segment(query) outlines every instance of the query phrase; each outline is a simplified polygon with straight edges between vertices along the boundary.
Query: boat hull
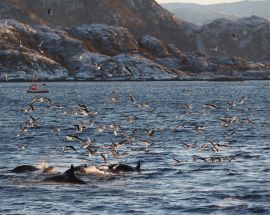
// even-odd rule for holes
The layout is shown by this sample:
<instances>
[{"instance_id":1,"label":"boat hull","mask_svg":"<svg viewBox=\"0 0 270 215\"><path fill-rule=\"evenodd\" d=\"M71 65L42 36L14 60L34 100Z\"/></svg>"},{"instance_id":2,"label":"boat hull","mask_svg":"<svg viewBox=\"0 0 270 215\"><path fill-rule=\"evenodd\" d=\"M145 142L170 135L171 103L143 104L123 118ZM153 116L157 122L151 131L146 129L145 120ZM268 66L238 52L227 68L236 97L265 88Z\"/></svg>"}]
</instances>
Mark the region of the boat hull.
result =
<instances>
[{"instance_id":1,"label":"boat hull","mask_svg":"<svg viewBox=\"0 0 270 215\"><path fill-rule=\"evenodd\" d=\"M26 90L28 94L29 93L49 93L49 91L47 90Z\"/></svg>"}]
</instances>

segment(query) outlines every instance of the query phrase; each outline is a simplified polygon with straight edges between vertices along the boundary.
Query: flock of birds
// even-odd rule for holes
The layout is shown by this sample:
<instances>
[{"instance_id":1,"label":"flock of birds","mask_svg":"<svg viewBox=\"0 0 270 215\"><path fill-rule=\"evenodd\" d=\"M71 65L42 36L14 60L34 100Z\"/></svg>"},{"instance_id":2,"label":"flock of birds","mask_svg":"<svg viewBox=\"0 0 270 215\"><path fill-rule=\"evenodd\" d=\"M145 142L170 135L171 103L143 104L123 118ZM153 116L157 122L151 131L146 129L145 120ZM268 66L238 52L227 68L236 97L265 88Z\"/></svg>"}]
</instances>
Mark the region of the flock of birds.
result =
<instances>
[{"instance_id":1,"label":"flock of birds","mask_svg":"<svg viewBox=\"0 0 270 215\"><path fill-rule=\"evenodd\" d=\"M29 165L22 165L10 170L15 173L21 173L37 171L41 171L45 174L53 174L53 176L44 179L43 182L84 184L87 183L76 177L77 175L92 174L112 175L117 174L126 174L132 172L140 172L142 160L138 160L137 165L133 166L128 165L126 161L138 152L142 152L147 154L150 150L154 150L158 138L154 138L157 133L162 134L163 129L155 128L133 127L134 123L140 120L139 116L133 115L126 116L126 122L130 126L124 126L120 123L115 122L106 124L101 124L99 120L102 110L96 111L92 108L80 103L73 107L67 107L51 100L50 98L42 96L35 96L24 110L28 117L20 126L20 130L17 136L19 138L34 129L42 129L42 125L39 118L34 116L35 112L44 110L60 114L63 116L72 117L72 120L81 120L78 122L72 122L73 128L71 132L65 134L65 143L62 149L62 153L77 156L80 160L83 156L85 162L95 162L99 164L89 166L86 164L71 167L62 174L55 173L55 168L47 165L40 167ZM226 129L224 136L225 142L220 142L209 139L205 142L200 144L196 141L191 143L183 142L179 144L181 148L187 150L194 150L199 153L191 156L191 161L181 160L173 156L171 158L175 165L182 165L186 162L231 162L237 158L233 155L214 155L217 153L231 147L230 141L236 134L236 130L233 125L239 123L252 125L257 123L248 117L242 118L234 116L235 117L220 117L218 121L221 127ZM133 93L127 93L126 102L128 102L140 111L144 112L149 115L155 114L159 107L153 107L147 103L139 101ZM176 127L170 128L171 132L190 131L205 138L207 126L199 124L192 127L185 125L178 124ZM211 103L204 103L201 114L206 116L212 112L222 109L217 104ZM245 103L247 97L242 97L228 102L225 110L231 110L237 106ZM184 113L175 116L178 120L182 118L186 115L192 114L192 103L189 103L179 106ZM111 143L103 143L92 140L89 136L89 132L93 135L94 131L96 135L106 135L106 138L110 138ZM113 89L110 95L110 104L115 105L120 102L116 91ZM50 132L54 134L59 134L63 129L59 127L53 127ZM26 144L17 144L18 150L24 150L29 146ZM201 156L200 153L206 151L215 154L210 156Z\"/></svg>"},{"instance_id":2,"label":"flock of birds","mask_svg":"<svg viewBox=\"0 0 270 215\"><path fill-rule=\"evenodd\" d=\"M10 171L16 173L20 173L40 171L45 174L52 174L54 175L44 179L43 182L64 183L85 184L87 183L80 179L75 175L82 174L125 174L128 172L140 172L142 160L138 161L136 166L130 166L125 162L134 152L141 151L147 153L155 143L154 137L157 132L162 133L162 129L154 128L123 128L122 125L114 122L110 124L99 124L97 119L100 111L96 111L84 104L79 103L77 106L72 108L61 105L47 97L41 96L35 96L23 111L29 114L28 118L20 125L20 130L17 136L18 138L24 135L28 132L34 129L42 129L42 125L39 118L33 116L37 110L44 109L51 111L60 110L63 116L79 116L85 118L83 121L73 123L74 129L73 133L64 135L66 143L62 148L62 153L72 153L86 157L91 161L95 158L104 164L97 166L89 166L85 164L77 166L72 166L62 174L55 173L55 167L45 165L41 167L37 167L32 165L20 165ZM181 147L187 150L195 149L199 153L203 151L208 151L214 154L231 147L231 143L215 141L209 139L200 145L197 141L190 143L180 143ZM236 134L236 130L233 125L239 123L248 124L252 125L257 123L248 117L243 118L235 117L224 117L218 119L221 127L227 129L224 135L225 140L231 140ZM205 157L198 154L192 156L192 162L202 161L205 162L230 162L236 159L234 155L217 156L213 155ZM149 113L154 113L159 107L153 107L147 103L139 101L132 93L128 93L127 99L130 103L140 110ZM111 135L112 141L116 136L119 141L113 141L109 144L104 144L94 141L87 137L89 129L93 130L97 133L102 134L102 133ZM205 137L205 131L207 126L199 124L191 128L185 125L178 125L170 130L176 132L186 130L194 132ZM206 115L211 114L212 111L216 111L222 109L217 104L211 103L204 103L201 114ZM247 97L242 97L228 102L225 110L230 110L245 103ZM191 102L180 106L184 113L176 116L178 120L187 115L192 114L193 106ZM117 95L117 91L111 91L111 103L116 104L120 102ZM131 125L139 119L137 116L131 115L125 119ZM179 159L173 156L172 159L175 165L181 165L187 162ZM18 150L25 150L29 146L26 144L17 144ZM61 133L61 128L53 127L51 133ZM47 9L48 15L53 15L52 7ZM111 164L111 160L122 160ZM236 35L232 34L232 39L237 39ZM8 81L8 77L5 73L5 80ZM43 40L38 46L42 46ZM20 40L20 47L23 45Z\"/></svg>"},{"instance_id":3,"label":"flock of birds","mask_svg":"<svg viewBox=\"0 0 270 215\"><path fill-rule=\"evenodd\" d=\"M76 166L71 165L70 169L69 169L62 174L53 176L45 179L44 182L69 183L83 184L86 183L74 176L77 174L120 174L128 172L140 172L142 160L138 161L136 166L134 167L121 162L111 164L108 158L111 157L117 159L127 158L132 147L132 142L134 142L136 138L136 134L140 133L148 138L138 140L143 146L144 144L143 150L147 151L154 141L150 139L154 136L155 131L152 129L133 129L131 133L126 134L120 124L113 123L109 125L100 125L94 126L98 123L95 120L98 114L99 113L83 104L78 104L76 107L70 108L54 102L50 98L42 96L35 96L23 111L28 114L28 118L20 124L20 130L16 136L18 138L31 132L31 130L42 129L42 125L40 122L40 118L34 117L34 113L38 110L49 110L51 111L60 110L62 116L76 116L86 119L79 122L74 123L74 130L72 134L66 134L65 137L66 144L62 147L62 153L77 153L79 156L83 154L90 158L99 157L105 164L97 167L84 165ZM95 127L96 133L111 133L116 137L121 137L123 140L109 144L97 144L88 137L84 138L83 136L89 129ZM55 174L55 168L46 164L39 167L26 164L18 166L10 171L14 173L22 173L40 171L45 174ZM137 102L132 94L129 94L129 100L139 108L151 113L157 109L155 108L151 108L149 104ZM114 105L119 102L116 92L112 90L111 101ZM17 150L24 150L28 148L28 144L17 144ZM128 116L127 121L131 123L138 119L136 116ZM60 132L62 128L53 127L50 131L55 134Z\"/></svg>"}]
</instances>

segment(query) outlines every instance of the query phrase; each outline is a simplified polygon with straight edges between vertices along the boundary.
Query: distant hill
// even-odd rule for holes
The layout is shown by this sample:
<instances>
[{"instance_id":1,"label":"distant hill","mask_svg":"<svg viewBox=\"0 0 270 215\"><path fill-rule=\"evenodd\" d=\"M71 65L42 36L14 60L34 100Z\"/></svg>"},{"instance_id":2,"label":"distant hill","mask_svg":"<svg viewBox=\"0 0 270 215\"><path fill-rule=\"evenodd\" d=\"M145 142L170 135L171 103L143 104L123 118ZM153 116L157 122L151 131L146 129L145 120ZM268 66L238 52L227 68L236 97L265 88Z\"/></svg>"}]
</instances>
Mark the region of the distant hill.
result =
<instances>
[{"instance_id":1,"label":"distant hill","mask_svg":"<svg viewBox=\"0 0 270 215\"><path fill-rule=\"evenodd\" d=\"M214 21L207 25L202 26L201 30L198 36L198 41L203 49L202 51L208 54L216 56L221 55L232 56L236 56L244 58L251 60L262 61L269 61L270 57L269 51L270 45L270 22L262 17L253 16L239 19L235 21L224 19L218 19Z\"/></svg>"},{"instance_id":2,"label":"distant hill","mask_svg":"<svg viewBox=\"0 0 270 215\"><path fill-rule=\"evenodd\" d=\"M240 1L242 2L208 5L204 5L184 3L174 3L162 4L162 6L170 11L180 18L189 22L199 25L207 24L216 19L220 18L224 18L234 20L238 18L246 17L254 15L262 17L266 19L270 20L270 1Z\"/></svg>"}]
</instances>

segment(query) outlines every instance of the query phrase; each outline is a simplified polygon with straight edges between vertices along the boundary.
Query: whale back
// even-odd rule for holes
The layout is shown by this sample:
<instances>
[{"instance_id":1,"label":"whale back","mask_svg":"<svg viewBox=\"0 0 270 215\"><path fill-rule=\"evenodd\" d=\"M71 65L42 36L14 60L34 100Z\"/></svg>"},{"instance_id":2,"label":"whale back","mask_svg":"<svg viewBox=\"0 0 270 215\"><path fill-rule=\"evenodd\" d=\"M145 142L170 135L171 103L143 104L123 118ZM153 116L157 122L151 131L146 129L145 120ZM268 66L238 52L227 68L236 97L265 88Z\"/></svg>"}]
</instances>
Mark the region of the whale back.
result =
<instances>
[{"instance_id":1,"label":"whale back","mask_svg":"<svg viewBox=\"0 0 270 215\"><path fill-rule=\"evenodd\" d=\"M12 170L10 171L12 172L17 173L21 173L30 172L36 171L40 170L36 167L31 165L20 165L22 166L18 166Z\"/></svg>"},{"instance_id":2,"label":"whale back","mask_svg":"<svg viewBox=\"0 0 270 215\"><path fill-rule=\"evenodd\" d=\"M139 171L140 171L141 165L141 161L138 161L137 166L135 168L131 166L124 164L113 164L109 166L109 169L114 172L122 171L124 172Z\"/></svg>"},{"instance_id":3,"label":"whale back","mask_svg":"<svg viewBox=\"0 0 270 215\"><path fill-rule=\"evenodd\" d=\"M61 183L79 184L87 184L87 183L80 179L76 178L75 174L75 169L73 165L71 165L71 168L65 171L63 174L55 176L50 177L43 180L44 182Z\"/></svg>"},{"instance_id":4,"label":"whale back","mask_svg":"<svg viewBox=\"0 0 270 215\"><path fill-rule=\"evenodd\" d=\"M117 165L115 169L119 171L123 171L126 172L131 171L135 171L135 168L131 166L124 164L119 164L118 167Z\"/></svg>"},{"instance_id":5,"label":"whale back","mask_svg":"<svg viewBox=\"0 0 270 215\"><path fill-rule=\"evenodd\" d=\"M77 178L70 178L63 174L61 175L54 176L44 179L43 182L58 183L62 183L77 184L87 184L87 183Z\"/></svg>"}]
</instances>

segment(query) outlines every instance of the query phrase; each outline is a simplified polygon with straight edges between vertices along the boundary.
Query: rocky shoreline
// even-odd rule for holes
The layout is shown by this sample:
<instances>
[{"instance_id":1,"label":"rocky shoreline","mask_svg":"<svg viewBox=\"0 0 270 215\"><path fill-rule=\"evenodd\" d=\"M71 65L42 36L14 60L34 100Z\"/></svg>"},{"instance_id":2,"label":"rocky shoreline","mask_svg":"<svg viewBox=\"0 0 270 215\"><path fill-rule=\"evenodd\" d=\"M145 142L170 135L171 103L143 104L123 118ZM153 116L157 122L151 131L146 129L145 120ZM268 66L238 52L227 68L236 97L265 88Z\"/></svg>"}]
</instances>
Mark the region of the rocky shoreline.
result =
<instances>
[{"instance_id":1,"label":"rocky shoreline","mask_svg":"<svg viewBox=\"0 0 270 215\"><path fill-rule=\"evenodd\" d=\"M270 78L265 79L261 78L246 78L248 79L240 78L235 78L227 77L225 78L218 78L198 79L163 79L165 80L152 79L140 80L142 79L134 80L124 80L126 79L120 80L99 80L93 79L77 80L73 79L75 80L70 79L64 80L61 79L57 80L58 79L53 80L37 79L37 82L56 83L67 82L73 82L71 83L78 82L143 82L164 82L162 81L169 82L199 82L203 81L210 82L235 82L254 81L269 81L270 79ZM0 79L0 83L32 83L33 80L18 79L8 80Z\"/></svg>"},{"instance_id":2,"label":"rocky shoreline","mask_svg":"<svg viewBox=\"0 0 270 215\"><path fill-rule=\"evenodd\" d=\"M1 19L0 24L0 81L31 81L33 77L41 81L135 81L178 80L266 80L270 79L270 65L267 63L257 63L238 57L230 57L221 55L217 56L212 56L202 52L195 52L185 53L180 50L172 43L168 44L150 35L145 35L141 38L137 38L126 28L101 24L85 24L75 28L51 28L46 26L36 25L29 25L10 19Z\"/></svg>"}]
</instances>

